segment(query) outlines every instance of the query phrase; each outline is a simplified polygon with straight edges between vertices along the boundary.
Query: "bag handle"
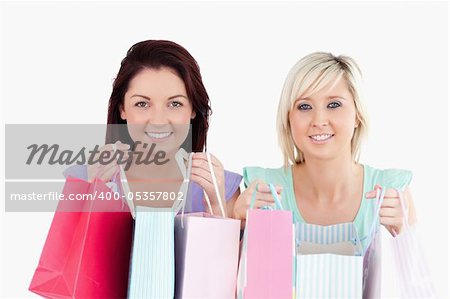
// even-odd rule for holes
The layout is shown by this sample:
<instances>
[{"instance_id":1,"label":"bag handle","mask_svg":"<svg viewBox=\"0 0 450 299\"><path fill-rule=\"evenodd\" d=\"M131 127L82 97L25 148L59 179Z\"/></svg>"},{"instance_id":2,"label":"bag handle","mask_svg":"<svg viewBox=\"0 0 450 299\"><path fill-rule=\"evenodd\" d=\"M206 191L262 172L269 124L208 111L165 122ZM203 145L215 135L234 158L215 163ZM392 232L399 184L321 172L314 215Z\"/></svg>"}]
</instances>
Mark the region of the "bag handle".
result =
<instances>
[{"instance_id":1,"label":"bag handle","mask_svg":"<svg viewBox=\"0 0 450 299\"><path fill-rule=\"evenodd\" d=\"M275 202L275 205L278 210L284 210L284 209L279 198L274 186L272 183L269 183L269 188L271 192L273 198ZM256 195L257 189L259 184L256 184L255 189L252 194L252 196L249 209L253 209L256 197ZM272 209L271 207L267 206L268 207L263 207L266 209Z\"/></svg>"},{"instance_id":2,"label":"bag handle","mask_svg":"<svg viewBox=\"0 0 450 299\"><path fill-rule=\"evenodd\" d=\"M370 229L369 234L364 237L360 240L362 241L370 237L375 233L376 225L376 224L379 219L379 214L386 190L383 188L377 190L377 194L376 199L377 205L375 211L376 215ZM401 207L403 215L404 215L403 219L403 223L406 228L410 227L409 226L408 213L402 189L396 188L395 189L398 194ZM395 232L394 231L394 236L396 236Z\"/></svg>"},{"instance_id":3,"label":"bag handle","mask_svg":"<svg viewBox=\"0 0 450 299\"><path fill-rule=\"evenodd\" d=\"M176 216L180 210L182 210L182 215L184 216L185 207L187 198L187 194L189 185L189 178L191 174L192 166L192 153L187 153L183 148L179 148L181 149L175 154L175 159L182 174L183 178L183 182L180 191L183 195L181 202L179 200L174 206L174 213ZM188 161L187 170L184 163L184 159Z\"/></svg>"},{"instance_id":4,"label":"bag handle","mask_svg":"<svg viewBox=\"0 0 450 299\"><path fill-rule=\"evenodd\" d=\"M128 195L131 193L129 185L123 168L122 165L118 164L119 170L119 178L121 182L123 190L126 200L128 206L133 219L135 219L135 207L132 199ZM112 144L113 150L115 153L117 149L116 144Z\"/></svg>"},{"instance_id":5,"label":"bag handle","mask_svg":"<svg viewBox=\"0 0 450 299\"><path fill-rule=\"evenodd\" d=\"M406 201L405 200L404 195L400 189L396 188L395 190L396 190L399 196L400 205L402 210L403 216L403 226L404 224L405 228L409 228L409 226L410 228L408 216L409 217L408 213L408 209L406 205ZM394 237L397 236L397 235L394 230Z\"/></svg>"},{"instance_id":6,"label":"bag handle","mask_svg":"<svg viewBox=\"0 0 450 299\"><path fill-rule=\"evenodd\" d=\"M182 184L181 191L183 195L183 199L181 204L175 204L175 216L182 207L184 214L184 210L187 193L188 186L192 165L192 154L188 155L186 151L181 147L180 150L175 154L175 159L182 174L184 179ZM123 167L119 163L119 176L130 212L134 220L135 218L135 207L132 199L127 196L131 191ZM188 170L186 171L184 164L184 159L188 159ZM118 149L115 144L112 144L114 152Z\"/></svg>"},{"instance_id":7,"label":"bag handle","mask_svg":"<svg viewBox=\"0 0 450 299\"><path fill-rule=\"evenodd\" d=\"M192 157L193 153L190 153L188 157L188 162L187 173L184 166L183 155L186 160L187 153L183 150L185 149L180 149L176 156L177 161L181 171L184 177L183 185L185 188L183 195L183 202L181 203L181 211L182 209L181 218L181 227L184 228L184 214L186 202L187 191L189 183L189 179L191 175L192 165ZM220 194L214 170L212 165L210 153L206 152L208 164L209 169L212 177L214 189L218 200L222 215L225 219L226 216ZM214 215L213 212L210 199L204 190L203 191L204 195L210 211L211 215ZM175 216L180 211L180 207L177 207L175 211Z\"/></svg>"},{"instance_id":8,"label":"bag handle","mask_svg":"<svg viewBox=\"0 0 450 299\"><path fill-rule=\"evenodd\" d=\"M215 174L214 169L212 165L211 156L209 152L206 152L207 159L208 163L208 165L212 178L214 188L219 204L222 215L225 219L226 216L223 205L219 190L218 185ZM203 189L204 196L210 210L210 212L213 216L213 212L210 200L208 196L204 190Z\"/></svg>"},{"instance_id":9,"label":"bag handle","mask_svg":"<svg viewBox=\"0 0 450 299\"><path fill-rule=\"evenodd\" d=\"M379 213L384 199L385 193L386 192L384 188L377 188L376 198L375 201L376 201L375 216L370 227L369 233L367 235L360 239L360 241L363 241L368 238L372 238L375 233L376 229L376 225L379 220Z\"/></svg>"}]
</instances>

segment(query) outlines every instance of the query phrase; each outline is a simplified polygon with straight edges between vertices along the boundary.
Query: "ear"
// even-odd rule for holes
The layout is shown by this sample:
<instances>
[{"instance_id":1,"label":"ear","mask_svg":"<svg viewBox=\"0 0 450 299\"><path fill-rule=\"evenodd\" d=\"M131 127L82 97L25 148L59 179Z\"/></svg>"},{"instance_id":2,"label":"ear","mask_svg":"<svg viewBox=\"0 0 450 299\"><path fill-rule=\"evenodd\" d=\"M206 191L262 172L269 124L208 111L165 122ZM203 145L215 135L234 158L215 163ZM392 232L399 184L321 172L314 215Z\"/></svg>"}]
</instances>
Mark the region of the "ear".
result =
<instances>
[{"instance_id":1,"label":"ear","mask_svg":"<svg viewBox=\"0 0 450 299\"><path fill-rule=\"evenodd\" d=\"M191 116L191 119L194 119L196 117L196 113L193 109Z\"/></svg>"},{"instance_id":2,"label":"ear","mask_svg":"<svg viewBox=\"0 0 450 299\"><path fill-rule=\"evenodd\" d=\"M120 117L123 119L121 120L126 120L126 113L123 108L123 105L120 105L119 107L120 113Z\"/></svg>"},{"instance_id":3,"label":"ear","mask_svg":"<svg viewBox=\"0 0 450 299\"><path fill-rule=\"evenodd\" d=\"M355 123L354 128L358 128L360 124L360 122L358 118L356 116L355 118Z\"/></svg>"}]
</instances>

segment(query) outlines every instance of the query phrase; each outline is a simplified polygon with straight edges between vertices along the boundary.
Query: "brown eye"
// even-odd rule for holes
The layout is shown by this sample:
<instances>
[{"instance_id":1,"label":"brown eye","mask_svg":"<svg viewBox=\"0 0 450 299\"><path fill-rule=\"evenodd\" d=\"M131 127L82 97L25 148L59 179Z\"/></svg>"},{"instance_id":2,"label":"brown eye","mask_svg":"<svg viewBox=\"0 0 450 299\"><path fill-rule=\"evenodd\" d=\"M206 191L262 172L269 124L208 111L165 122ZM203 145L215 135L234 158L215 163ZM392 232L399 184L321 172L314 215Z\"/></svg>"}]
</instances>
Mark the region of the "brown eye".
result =
<instances>
[{"instance_id":1,"label":"brown eye","mask_svg":"<svg viewBox=\"0 0 450 299\"><path fill-rule=\"evenodd\" d=\"M134 105L139 108L144 108L148 107L147 103L143 101L139 101L141 102L138 102Z\"/></svg>"},{"instance_id":2,"label":"brown eye","mask_svg":"<svg viewBox=\"0 0 450 299\"><path fill-rule=\"evenodd\" d=\"M177 101L173 101L170 103L170 107L174 108L178 108L183 106L183 104L181 102Z\"/></svg>"}]
</instances>

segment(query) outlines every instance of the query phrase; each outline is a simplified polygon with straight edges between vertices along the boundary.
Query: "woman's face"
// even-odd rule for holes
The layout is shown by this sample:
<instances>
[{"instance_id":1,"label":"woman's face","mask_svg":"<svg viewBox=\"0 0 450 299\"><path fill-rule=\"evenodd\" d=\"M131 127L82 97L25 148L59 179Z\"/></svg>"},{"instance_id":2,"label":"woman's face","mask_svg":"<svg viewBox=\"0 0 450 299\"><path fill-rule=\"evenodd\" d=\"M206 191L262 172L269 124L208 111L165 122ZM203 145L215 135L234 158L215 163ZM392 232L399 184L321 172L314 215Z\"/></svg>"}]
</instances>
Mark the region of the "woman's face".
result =
<instances>
[{"instance_id":1,"label":"woman's face","mask_svg":"<svg viewBox=\"0 0 450 299\"><path fill-rule=\"evenodd\" d=\"M292 110L289 113L290 125L294 143L304 154L305 160L312 159L324 160L342 157L345 155L351 155L351 140L353 136L354 130L357 126L356 111L353 97L350 92L344 79L340 78L336 83L327 86L318 92L308 98L303 98L297 99Z\"/></svg>"},{"instance_id":2,"label":"woman's face","mask_svg":"<svg viewBox=\"0 0 450 299\"><path fill-rule=\"evenodd\" d=\"M124 104L121 110L121 118L127 121L128 130L133 141L139 141L148 144L147 151L152 144L156 144L156 149L171 152L178 149L186 138L189 131L190 120L195 117L195 113L188 98L184 82L172 69L165 67L158 69L153 69L147 68L138 73L130 82L128 89L124 97Z\"/></svg>"}]
</instances>

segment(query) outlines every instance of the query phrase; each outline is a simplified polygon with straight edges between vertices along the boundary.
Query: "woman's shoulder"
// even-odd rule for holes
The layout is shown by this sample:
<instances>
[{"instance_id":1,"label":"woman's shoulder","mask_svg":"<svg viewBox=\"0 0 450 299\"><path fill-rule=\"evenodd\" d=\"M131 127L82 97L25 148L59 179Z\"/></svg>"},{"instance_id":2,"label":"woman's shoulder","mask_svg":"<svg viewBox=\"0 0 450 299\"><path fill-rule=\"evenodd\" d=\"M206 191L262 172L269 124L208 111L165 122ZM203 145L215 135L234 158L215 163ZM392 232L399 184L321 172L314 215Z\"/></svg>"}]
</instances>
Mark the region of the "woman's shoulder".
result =
<instances>
[{"instance_id":1,"label":"woman's shoulder","mask_svg":"<svg viewBox=\"0 0 450 299\"><path fill-rule=\"evenodd\" d=\"M242 178L240 174L230 171L224 169L225 185L225 199L228 200L234 195L239 188ZM195 182L190 182L190 189L191 195L193 199L193 211L203 211L202 201L203 195L202 187Z\"/></svg>"},{"instance_id":2,"label":"woman's shoulder","mask_svg":"<svg viewBox=\"0 0 450 299\"><path fill-rule=\"evenodd\" d=\"M225 183L226 199L229 199L237 190L238 189L242 179L242 175L239 174L231 171L225 170L224 169Z\"/></svg>"},{"instance_id":3,"label":"woman's shoulder","mask_svg":"<svg viewBox=\"0 0 450 299\"><path fill-rule=\"evenodd\" d=\"M392 188L403 189L407 187L410 183L412 179L413 175L411 171L406 169L389 168L385 169L381 169L373 167L368 165L364 165L366 178L365 177L365 181L371 181L373 185L378 184L385 188Z\"/></svg>"}]
</instances>

